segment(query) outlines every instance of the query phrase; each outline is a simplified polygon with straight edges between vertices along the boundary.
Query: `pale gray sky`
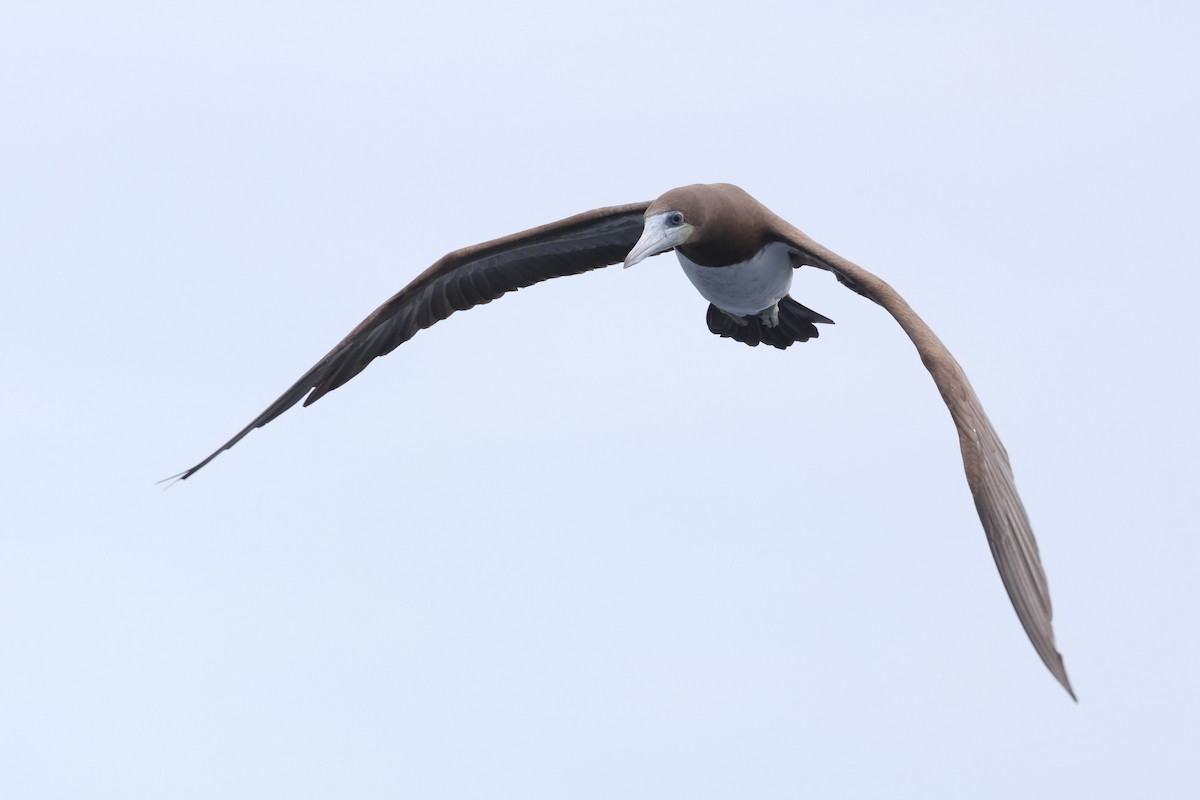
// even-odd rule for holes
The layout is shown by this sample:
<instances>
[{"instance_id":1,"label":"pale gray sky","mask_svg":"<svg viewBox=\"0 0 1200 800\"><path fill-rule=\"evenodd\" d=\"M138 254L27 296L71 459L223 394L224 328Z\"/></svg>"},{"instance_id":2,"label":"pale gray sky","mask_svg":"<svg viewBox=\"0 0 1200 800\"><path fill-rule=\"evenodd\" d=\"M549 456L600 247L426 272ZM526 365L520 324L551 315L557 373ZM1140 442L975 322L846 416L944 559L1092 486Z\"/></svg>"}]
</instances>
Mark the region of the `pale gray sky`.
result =
<instances>
[{"instance_id":1,"label":"pale gray sky","mask_svg":"<svg viewBox=\"0 0 1200 800\"><path fill-rule=\"evenodd\" d=\"M25 4L7 9L0 38L0 245L4 386L0 390L0 796L8 798L258 798L1185 797L1200 793L1197 493L1200 205L1200 19L1190 3L859 4L655 3L473 5L206 2L187 9L155 3ZM734 181L821 242L890 280L958 355L1007 444L1052 585L1058 640L1081 703L1071 703L1028 645L993 565L963 477L952 423L907 340L886 314L817 271L801 270L794 295L838 324L786 352L750 349L708 334L701 300L670 257L541 285L447 320L309 409L295 409L166 493L153 483L196 462L260 411L367 313L445 251L602 205L650 199L677 184Z\"/></svg>"}]
</instances>

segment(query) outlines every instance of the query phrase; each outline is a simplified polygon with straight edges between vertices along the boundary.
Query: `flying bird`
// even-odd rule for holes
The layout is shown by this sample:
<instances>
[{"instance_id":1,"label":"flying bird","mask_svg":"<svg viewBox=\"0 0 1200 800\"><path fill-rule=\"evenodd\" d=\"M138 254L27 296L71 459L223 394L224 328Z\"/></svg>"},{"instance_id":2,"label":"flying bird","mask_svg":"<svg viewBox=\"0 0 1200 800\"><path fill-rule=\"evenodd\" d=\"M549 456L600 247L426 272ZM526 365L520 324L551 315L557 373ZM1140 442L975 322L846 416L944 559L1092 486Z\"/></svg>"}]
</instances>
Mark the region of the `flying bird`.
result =
<instances>
[{"instance_id":1,"label":"flying bird","mask_svg":"<svg viewBox=\"0 0 1200 800\"><path fill-rule=\"evenodd\" d=\"M908 335L941 394L956 425L967 480L1001 578L1021 622L1039 656L1071 697L1075 697L1055 642L1048 585L1031 525L1018 494L1007 454L962 368L936 335L891 286L873 274L815 242L739 188L729 184L698 184L672 189L654 201L596 209L520 233L451 252L431 266L373 312L272 404L216 451L174 479L189 478L252 431L267 424L303 399L305 407L353 378L375 358L386 355L420 331L462 311L548 279L577 274L622 262L628 268L651 256L674 250L686 275L709 304L706 320L711 332L751 346L763 344L782 349L818 336L817 325L833 322L788 296L794 270L804 265L830 271L841 283L887 310Z\"/></svg>"}]
</instances>

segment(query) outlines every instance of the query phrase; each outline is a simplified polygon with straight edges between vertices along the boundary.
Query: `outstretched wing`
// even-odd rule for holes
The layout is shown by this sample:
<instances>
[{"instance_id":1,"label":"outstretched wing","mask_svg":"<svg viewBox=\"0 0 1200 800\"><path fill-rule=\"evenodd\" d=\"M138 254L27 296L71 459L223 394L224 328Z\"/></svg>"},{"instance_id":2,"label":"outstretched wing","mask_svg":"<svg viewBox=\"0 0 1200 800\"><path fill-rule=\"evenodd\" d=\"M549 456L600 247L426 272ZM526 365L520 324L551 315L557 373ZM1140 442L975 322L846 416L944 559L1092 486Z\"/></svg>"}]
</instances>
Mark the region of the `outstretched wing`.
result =
<instances>
[{"instance_id":1,"label":"outstretched wing","mask_svg":"<svg viewBox=\"0 0 1200 800\"><path fill-rule=\"evenodd\" d=\"M335 347L258 416L211 455L173 479L187 479L256 428L264 426L302 399L306 406L352 379L376 358L387 354L419 332L459 311L492 301L504 294L548 279L586 272L622 261L641 235L646 202L593 210L547 225L448 253L368 316Z\"/></svg>"},{"instance_id":2,"label":"outstretched wing","mask_svg":"<svg viewBox=\"0 0 1200 800\"><path fill-rule=\"evenodd\" d=\"M819 244L780 218L775 225L793 249L793 263L814 266L831 271L844 285L880 305L894 317L908 335L942 395L957 428L967 480L1001 578L1021 622L1043 662L1073 698L1075 698L1061 655L1056 648L1049 591L1031 524L1019 496L1005 448L985 412L964 371L938 337L891 286L873 274Z\"/></svg>"}]
</instances>

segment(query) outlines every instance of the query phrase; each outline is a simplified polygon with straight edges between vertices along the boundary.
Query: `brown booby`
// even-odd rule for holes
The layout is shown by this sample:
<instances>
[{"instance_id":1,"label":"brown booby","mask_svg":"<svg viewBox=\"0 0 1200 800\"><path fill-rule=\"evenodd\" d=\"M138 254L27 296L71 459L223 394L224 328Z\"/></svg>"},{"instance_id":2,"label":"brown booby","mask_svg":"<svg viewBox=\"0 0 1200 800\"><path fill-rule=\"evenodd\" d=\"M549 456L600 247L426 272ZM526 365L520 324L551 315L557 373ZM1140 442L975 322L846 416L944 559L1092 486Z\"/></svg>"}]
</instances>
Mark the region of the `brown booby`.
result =
<instances>
[{"instance_id":1,"label":"brown booby","mask_svg":"<svg viewBox=\"0 0 1200 800\"><path fill-rule=\"evenodd\" d=\"M656 200L593 210L533 229L448 253L377 309L253 421L205 459L176 477L186 480L257 427L262 427L304 398L306 406L349 381L377 357L386 355L419 332L454 314L547 279L581 273L624 261L626 267L673 248L688 278L710 303L706 321L711 332L753 346L764 343L781 349L819 335L815 324L832 321L794 301L788 294L794 268L809 266L829 271L845 286L885 308L909 336L947 405L956 426L967 480L1000 575L1020 620L1040 657L1070 695L1075 697L1054 639L1050 596L1031 525L1018 494L1006 451L961 367L942 342L888 283L814 241L734 185L714 184L674 188Z\"/></svg>"}]
</instances>

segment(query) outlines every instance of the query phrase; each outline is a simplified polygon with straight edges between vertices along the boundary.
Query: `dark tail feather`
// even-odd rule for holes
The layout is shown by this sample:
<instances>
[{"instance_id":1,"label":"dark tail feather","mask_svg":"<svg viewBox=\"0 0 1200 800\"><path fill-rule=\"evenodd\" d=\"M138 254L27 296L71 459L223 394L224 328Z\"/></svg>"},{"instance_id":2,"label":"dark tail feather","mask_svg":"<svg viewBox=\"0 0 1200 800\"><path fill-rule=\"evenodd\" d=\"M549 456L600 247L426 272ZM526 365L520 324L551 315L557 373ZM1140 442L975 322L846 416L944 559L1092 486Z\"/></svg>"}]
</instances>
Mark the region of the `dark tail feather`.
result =
<instances>
[{"instance_id":1,"label":"dark tail feather","mask_svg":"<svg viewBox=\"0 0 1200 800\"><path fill-rule=\"evenodd\" d=\"M832 320L796 302L788 295L779 302L779 326L771 328L763 324L757 316L746 317L742 325L710 303L707 314L707 323L710 331L724 338L731 338L753 347L763 343L783 350L797 341L802 342L818 337L819 333L814 323L833 324Z\"/></svg>"}]
</instances>

